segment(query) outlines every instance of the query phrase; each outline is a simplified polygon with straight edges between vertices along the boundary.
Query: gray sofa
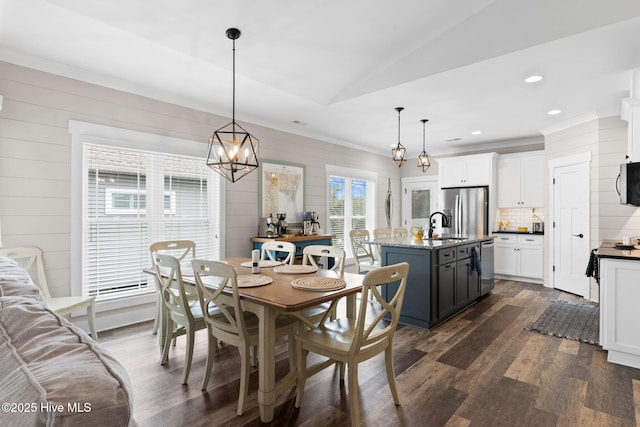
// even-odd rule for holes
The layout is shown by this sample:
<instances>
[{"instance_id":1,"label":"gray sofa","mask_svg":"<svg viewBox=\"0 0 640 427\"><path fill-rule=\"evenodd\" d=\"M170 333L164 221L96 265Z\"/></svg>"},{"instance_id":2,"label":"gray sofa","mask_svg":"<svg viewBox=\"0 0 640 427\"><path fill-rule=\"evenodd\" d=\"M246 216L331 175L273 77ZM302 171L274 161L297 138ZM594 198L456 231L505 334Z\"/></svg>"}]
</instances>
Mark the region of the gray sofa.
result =
<instances>
[{"instance_id":1,"label":"gray sofa","mask_svg":"<svg viewBox=\"0 0 640 427\"><path fill-rule=\"evenodd\" d=\"M132 390L127 372L104 347L95 342L83 331L47 308L37 286L33 284L27 272L17 262L0 256L0 405L0 425L57 426L134 426Z\"/></svg>"}]
</instances>

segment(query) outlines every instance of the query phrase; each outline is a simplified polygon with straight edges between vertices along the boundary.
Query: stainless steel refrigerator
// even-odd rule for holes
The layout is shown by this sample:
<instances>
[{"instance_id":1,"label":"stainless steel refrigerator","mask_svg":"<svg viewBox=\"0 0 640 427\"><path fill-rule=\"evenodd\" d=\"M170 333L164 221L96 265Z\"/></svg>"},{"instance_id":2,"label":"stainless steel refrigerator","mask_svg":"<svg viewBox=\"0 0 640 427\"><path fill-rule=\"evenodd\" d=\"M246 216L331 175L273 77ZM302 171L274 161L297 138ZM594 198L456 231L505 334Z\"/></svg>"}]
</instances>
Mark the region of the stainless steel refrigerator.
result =
<instances>
[{"instance_id":1,"label":"stainless steel refrigerator","mask_svg":"<svg viewBox=\"0 0 640 427\"><path fill-rule=\"evenodd\" d=\"M443 229L444 234L467 235L488 235L489 199L488 187L483 186L481 187L447 188L442 189L443 207L443 211L449 218L450 227Z\"/></svg>"}]
</instances>

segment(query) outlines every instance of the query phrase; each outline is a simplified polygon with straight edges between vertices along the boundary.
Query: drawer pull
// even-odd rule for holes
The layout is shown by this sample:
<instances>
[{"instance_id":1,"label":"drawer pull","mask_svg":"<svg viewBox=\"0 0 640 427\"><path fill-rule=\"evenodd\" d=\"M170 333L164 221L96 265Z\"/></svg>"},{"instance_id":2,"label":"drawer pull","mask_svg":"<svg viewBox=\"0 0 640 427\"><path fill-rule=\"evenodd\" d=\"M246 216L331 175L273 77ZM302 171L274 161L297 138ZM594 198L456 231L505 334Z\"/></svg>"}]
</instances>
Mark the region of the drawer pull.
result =
<instances>
[{"instance_id":1,"label":"drawer pull","mask_svg":"<svg viewBox=\"0 0 640 427\"><path fill-rule=\"evenodd\" d=\"M532 242L536 241L533 239L524 239L527 241Z\"/></svg>"}]
</instances>

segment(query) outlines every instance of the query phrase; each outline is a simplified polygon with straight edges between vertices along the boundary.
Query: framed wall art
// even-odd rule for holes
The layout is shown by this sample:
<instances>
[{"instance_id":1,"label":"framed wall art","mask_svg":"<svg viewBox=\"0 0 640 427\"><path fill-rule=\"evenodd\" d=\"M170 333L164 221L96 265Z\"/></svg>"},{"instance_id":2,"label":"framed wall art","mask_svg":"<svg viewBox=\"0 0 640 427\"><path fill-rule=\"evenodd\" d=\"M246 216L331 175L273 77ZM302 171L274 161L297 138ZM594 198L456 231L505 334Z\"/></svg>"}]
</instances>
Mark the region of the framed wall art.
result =
<instances>
[{"instance_id":1,"label":"framed wall art","mask_svg":"<svg viewBox=\"0 0 640 427\"><path fill-rule=\"evenodd\" d=\"M262 160L259 168L260 172L259 181L259 213L260 217L268 217L272 214L275 219L278 213L286 213L286 219L289 224L303 222L302 213L304 209L304 188L305 170L304 165L284 162L280 162L268 160Z\"/></svg>"}]
</instances>

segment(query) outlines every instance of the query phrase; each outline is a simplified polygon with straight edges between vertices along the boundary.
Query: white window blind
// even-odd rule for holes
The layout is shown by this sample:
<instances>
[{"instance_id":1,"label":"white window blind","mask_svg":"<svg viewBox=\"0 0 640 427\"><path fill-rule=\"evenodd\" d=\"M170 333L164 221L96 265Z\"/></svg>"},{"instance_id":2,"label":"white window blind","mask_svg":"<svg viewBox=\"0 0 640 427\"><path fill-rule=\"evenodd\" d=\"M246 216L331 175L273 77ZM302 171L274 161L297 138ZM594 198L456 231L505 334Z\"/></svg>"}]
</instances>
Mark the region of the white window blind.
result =
<instances>
[{"instance_id":1,"label":"white window blind","mask_svg":"<svg viewBox=\"0 0 640 427\"><path fill-rule=\"evenodd\" d=\"M89 143L85 143L83 151L85 178L85 188L83 194L83 224L82 273L83 293L103 299L155 291L152 277L141 270L151 265L149 246L154 241L184 239L196 241L196 256L212 259L220 258L220 177L207 168L203 159L164 153L158 153Z\"/></svg>"},{"instance_id":2,"label":"white window blind","mask_svg":"<svg viewBox=\"0 0 640 427\"><path fill-rule=\"evenodd\" d=\"M375 185L373 181L336 176L329 176L329 228L331 233L336 235L333 242L334 245L345 249L348 258L352 257L349 239L349 232L353 229L370 229L375 223L373 203L373 197Z\"/></svg>"}]
</instances>

